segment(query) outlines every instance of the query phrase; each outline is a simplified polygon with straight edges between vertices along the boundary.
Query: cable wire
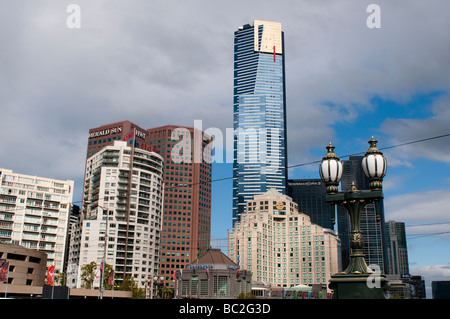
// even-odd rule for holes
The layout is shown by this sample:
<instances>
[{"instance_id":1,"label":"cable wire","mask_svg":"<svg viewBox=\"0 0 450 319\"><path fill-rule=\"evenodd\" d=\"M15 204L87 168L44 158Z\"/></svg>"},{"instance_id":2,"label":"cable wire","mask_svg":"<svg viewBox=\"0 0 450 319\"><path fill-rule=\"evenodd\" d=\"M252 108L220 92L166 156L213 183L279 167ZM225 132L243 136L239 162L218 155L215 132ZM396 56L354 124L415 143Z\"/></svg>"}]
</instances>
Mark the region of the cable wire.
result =
<instances>
[{"instance_id":1,"label":"cable wire","mask_svg":"<svg viewBox=\"0 0 450 319\"><path fill-rule=\"evenodd\" d=\"M379 150L384 150L396 148L408 145L434 140L447 137L450 137L450 133L446 133L448 134L444 134L427 138L420 139L408 142L398 144L379 148ZM281 167L280 169L284 170L298 167L321 163L322 160L316 160L314 161L292 165L285 167ZM362 155L366 153L366 151L355 153L354 153L341 156L340 158L346 158L352 156ZM233 179L234 177L230 176L232 177L226 177L212 180L211 183L216 182ZM188 184L188 186L193 186L201 183L191 183L193 184ZM175 188L178 186L174 186L168 189ZM260 174L258 173L253 173L255 174ZM252 173L249 173L250 176Z\"/></svg>"}]
</instances>

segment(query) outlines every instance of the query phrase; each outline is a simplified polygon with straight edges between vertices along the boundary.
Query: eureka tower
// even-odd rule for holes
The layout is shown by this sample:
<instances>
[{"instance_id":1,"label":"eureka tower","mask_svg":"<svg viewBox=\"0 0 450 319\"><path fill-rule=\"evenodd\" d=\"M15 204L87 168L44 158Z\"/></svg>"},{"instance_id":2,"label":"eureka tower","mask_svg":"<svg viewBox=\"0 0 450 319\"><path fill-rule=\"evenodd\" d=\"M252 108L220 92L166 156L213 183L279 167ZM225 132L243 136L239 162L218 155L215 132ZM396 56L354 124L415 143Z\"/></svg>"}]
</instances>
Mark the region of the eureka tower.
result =
<instances>
[{"instance_id":1,"label":"eureka tower","mask_svg":"<svg viewBox=\"0 0 450 319\"><path fill-rule=\"evenodd\" d=\"M233 192L233 225L245 211L246 202L253 199L253 196L267 192L270 188L274 188L282 194L286 194L287 171L286 130L285 70L284 35L281 27L281 23L255 20L252 26L248 24L241 27L234 33L234 78L233 119L234 133Z\"/></svg>"}]
</instances>

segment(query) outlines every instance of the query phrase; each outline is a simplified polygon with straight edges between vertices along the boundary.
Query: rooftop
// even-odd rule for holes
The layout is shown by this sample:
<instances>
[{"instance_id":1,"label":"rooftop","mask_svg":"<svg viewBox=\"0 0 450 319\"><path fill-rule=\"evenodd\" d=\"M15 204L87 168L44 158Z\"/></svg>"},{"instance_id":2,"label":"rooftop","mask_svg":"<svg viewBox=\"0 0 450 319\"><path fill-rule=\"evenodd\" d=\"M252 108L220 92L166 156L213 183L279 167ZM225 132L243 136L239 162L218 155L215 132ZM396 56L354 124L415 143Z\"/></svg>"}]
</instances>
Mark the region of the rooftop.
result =
<instances>
[{"instance_id":1,"label":"rooftop","mask_svg":"<svg viewBox=\"0 0 450 319\"><path fill-rule=\"evenodd\" d=\"M206 264L213 265L221 265L239 266L227 256L219 249L209 249L206 254L200 257L199 260L192 263L190 264L193 265L199 264L206 265Z\"/></svg>"}]
</instances>

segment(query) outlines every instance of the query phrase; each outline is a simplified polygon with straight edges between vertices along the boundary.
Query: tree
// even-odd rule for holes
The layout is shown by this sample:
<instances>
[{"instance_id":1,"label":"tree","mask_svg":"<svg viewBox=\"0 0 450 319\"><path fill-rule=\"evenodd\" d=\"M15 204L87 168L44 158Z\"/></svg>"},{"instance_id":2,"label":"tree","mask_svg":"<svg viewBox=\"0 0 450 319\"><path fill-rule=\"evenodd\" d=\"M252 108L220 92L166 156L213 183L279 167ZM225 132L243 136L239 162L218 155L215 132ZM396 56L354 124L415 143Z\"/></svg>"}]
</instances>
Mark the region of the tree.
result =
<instances>
[{"instance_id":1,"label":"tree","mask_svg":"<svg viewBox=\"0 0 450 319\"><path fill-rule=\"evenodd\" d=\"M244 293L245 292L241 292L237 297L237 299L256 299L256 296L250 292Z\"/></svg>"},{"instance_id":2,"label":"tree","mask_svg":"<svg viewBox=\"0 0 450 319\"><path fill-rule=\"evenodd\" d=\"M97 268L97 264L94 260L92 262L86 265L85 265L81 268L81 272L82 288L91 289L93 285L93 283L95 276L95 272Z\"/></svg>"},{"instance_id":3,"label":"tree","mask_svg":"<svg viewBox=\"0 0 450 319\"><path fill-rule=\"evenodd\" d=\"M92 261L92 262L88 264L83 266L81 269L82 273L81 272L82 287L88 289L89 289L93 288L93 284L96 272L99 267L95 261ZM113 289L112 288L112 286L108 285L108 278L109 274L112 269L112 268L109 264L105 263L105 266L103 278L103 287L107 290Z\"/></svg>"},{"instance_id":4,"label":"tree","mask_svg":"<svg viewBox=\"0 0 450 319\"><path fill-rule=\"evenodd\" d=\"M114 289L122 291L132 291L132 299L145 299L145 293L144 289L138 287L136 283L131 276L127 274L121 283L115 280L114 279ZM99 267L95 261L83 266L81 269L82 273L81 272L82 288L92 289L96 271ZM113 287L110 285L108 285L108 278L112 268L109 264L105 263L105 273L103 277L103 287L107 290L111 290Z\"/></svg>"},{"instance_id":5,"label":"tree","mask_svg":"<svg viewBox=\"0 0 450 319\"><path fill-rule=\"evenodd\" d=\"M54 281L60 285L61 286L66 286L67 280L67 275L64 273L59 273L54 276Z\"/></svg>"},{"instance_id":6,"label":"tree","mask_svg":"<svg viewBox=\"0 0 450 319\"><path fill-rule=\"evenodd\" d=\"M173 295L173 293L174 293L172 289L165 287L164 286L162 293L162 298L165 299L172 299Z\"/></svg>"},{"instance_id":7,"label":"tree","mask_svg":"<svg viewBox=\"0 0 450 319\"><path fill-rule=\"evenodd\" d=\"M122 282L117 288L118 290L127 291L132 291L132 298L135 299L144 299L145 297L145 293L144 289L138 287L136 283L132 278L131 275L127 275Z\"/></svg>"}]
</instances>

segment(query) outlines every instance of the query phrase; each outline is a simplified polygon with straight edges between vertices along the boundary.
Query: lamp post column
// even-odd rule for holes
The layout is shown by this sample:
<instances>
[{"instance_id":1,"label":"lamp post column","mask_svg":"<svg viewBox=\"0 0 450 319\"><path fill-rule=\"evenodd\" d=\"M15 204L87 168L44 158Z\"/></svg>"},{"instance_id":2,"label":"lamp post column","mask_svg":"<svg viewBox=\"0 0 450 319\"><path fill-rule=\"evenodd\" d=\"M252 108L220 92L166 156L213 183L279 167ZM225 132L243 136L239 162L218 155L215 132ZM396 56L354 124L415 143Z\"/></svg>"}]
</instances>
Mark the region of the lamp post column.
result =
<instances>
[{"instance_id":1,"label":"lamp post column","mask_svg":"<svg viewBox=\"0 0 450 319\"><path fill-rule=\"evenodd\" d=\"M369 143L371 145L362 162L364 172L370 180L370 191L361 191L357 189L354 182L348 192L338 192L337 187L342 176L342 165L337 157L334 153L334 146L330 144L327 148L328 152L320 164L320 174L323 181L327 186L327 193L326 200L333 208L333 212L335 205L345 207L348 212L350 220L350 244L352 251L349 265L346 270L331 277L329 286L334 292L333 298L338 299L385 299L384 290L387 283L385 276L381 274L376 274L369 269L365 261L363 250L364 246L363 235L360 226L360 221L362 210L368 203L375 203L376 209L379 209L378 205L379 201L383 199L383 194L381 190L381 183L386 171L386 160L376 147L376 142L373 138ZM377 217L379 213L377 210Z\"/></svg>"}]
</instances>

